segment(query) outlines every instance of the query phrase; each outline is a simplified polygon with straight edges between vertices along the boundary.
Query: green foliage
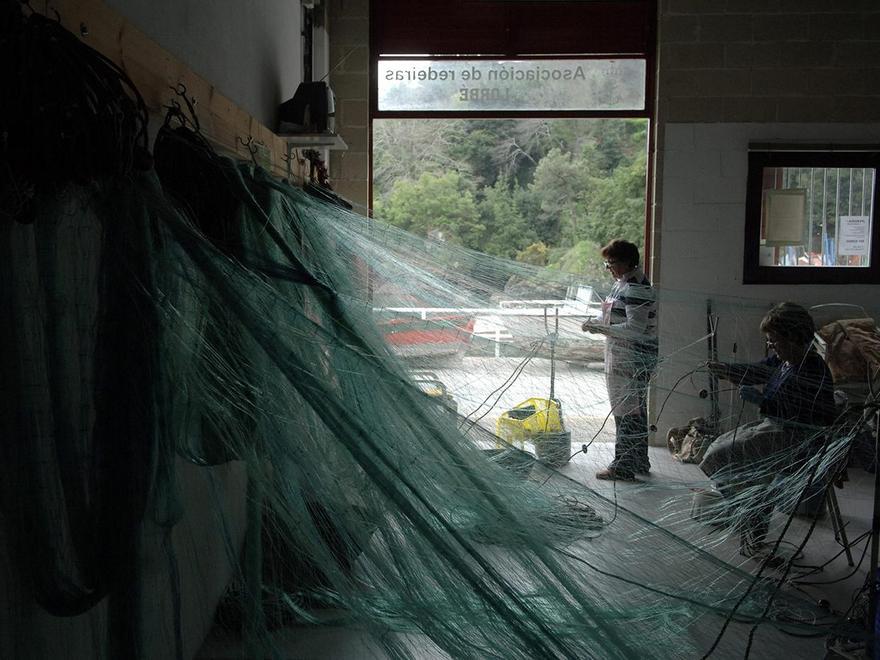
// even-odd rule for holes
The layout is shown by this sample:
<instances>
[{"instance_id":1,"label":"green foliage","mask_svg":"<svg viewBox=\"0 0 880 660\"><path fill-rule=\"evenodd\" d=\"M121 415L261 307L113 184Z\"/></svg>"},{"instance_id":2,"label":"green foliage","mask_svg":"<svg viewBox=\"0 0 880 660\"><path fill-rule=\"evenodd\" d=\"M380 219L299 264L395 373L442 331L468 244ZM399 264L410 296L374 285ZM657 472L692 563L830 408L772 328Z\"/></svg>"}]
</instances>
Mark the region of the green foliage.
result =
<instances>
[{"instance_id":1,"label":"green foliage","mask_svg":"<svg viewBox=\"0 0 880 660\"><path fill-rule=\"evenodd\" d=\"M529 191L538 200L539 210L534 222L537 231L542 240L550 244L563 244L572 245L579 233L579 223L582 214L579 208L579 197L586 194L590 181L583 164L570 153L554 147L541 161L536 169Z\"/></svg>"},{"instance_id":2,"label":"green foliage","mask_svg":"<svg viewBox=\"0 0 880 660\"><path fill-rule=\"evenodd\" d=\"M624 238L633 242L642 247L644 234L645 201L644 194L646 182L646 157L643 153L632 162L618 166L609 177L591 177L592 193L585 201L583 230L581 235L602 246L614 238Z\"/></svg>"},{"instance_id":3,"label":"green foliage","mask_svg":"<svg viewBox=\"0 0 880 660\"><path fill-rule=\"evenodd\" d=\"M597 281L605 276L605 269L599 253L601 248L599 244L584 240L558 254L550 267L566 272L584 274L588 280Z\"/></svg>"},{"instance_id":4,"label":"green foliage","mask_svg":"<svg viewBox=\"0 0 880 660\"><path fill-rule=\"evenodd\" d=\"M528 246L523 250L517 253L516 260L520 262L542 267L547 265L549 252L548 247L542 242L537 242Z\"/></svg>"},{"instance_id":5,"label":"green foliage","mask_svg":"<svg viewBox=\"0 0 880 660\"><path fill-rule=\"evenodd\" d=\"M597 247L615 238L624 238L643 246L645 205L647 122L643 120L381 120L374 123L374 208L376 215L395 225L421 235L431 235L496 256L519 259L537 244L544 244L545 265L571 272L593 271L599 262Z\"/></svg>"},{"instance_id":6,"label":"green foliage","mask_svg":"<svg viewBox=\"0 0 880 660\"><path fill-rule=\"evenodd\" d=\"M449 156L465 166L472 180L483 186L493 187L504 171L503 146L507 134L511 132L516 122L506 120L502 121L496 120L454 120L458 123L455 139L450 145Z\"/></svg>"},{"instance_id":7,"label":"green foliage","mask_svg":"<svg viewBox=\"0 0 880 660\"><path fill-rule=\"evenodd\" d=\"M593 148L594 154L591 160L598 172L607 175L612 174L618 167L629 165L639 153L644 153L647 139L645 122L633 121L599 120Z\"/></svg>"},{"instance_id":8,"label":"green foliage","mask_svg":"<svg viewBox=\"0 0 880 660\"><path fill-rule=\"evenodd\" d=\"M466 122L459 120L379 121L374 123L373 136L373 165L374 189L377 193L377 200L383 200L389 195L395 183L403 179L415 181L425 172L440 175L450 171L462 173L469 177L472 169L469 163L455 154L457 146L467 141L465 134Z\"/></svg>"},{"instance_id":9,"label":"green foliage","mask_svg":"<svg viewBox=\"0 0 880 660\"><path fill-rule=\"evenodd\" d=\"M504 179L498 179L492 188L484 188L482 192L483 199L479 203L481 221L485 229L485 235L481 247L482 251L488 254L512 259L524 248L538 239L538 235L527 219L521 207L522 195L512 194L511 188Z\"/></svg>"},{"instance_id":10,"label":"green foliage","mask_svg":"<svg viewBox=\"0 0 880 660\"><path fill-rule=\"evenodd\" d=\"M405 179L396 181L386 202L378 206L377 216L394 225L421 236L430 236L478 250L485 228L481 223L474 196L467 183L458 173L450 172L440 176L424 172L415 182Z\"/></svg>"}]
</instances>

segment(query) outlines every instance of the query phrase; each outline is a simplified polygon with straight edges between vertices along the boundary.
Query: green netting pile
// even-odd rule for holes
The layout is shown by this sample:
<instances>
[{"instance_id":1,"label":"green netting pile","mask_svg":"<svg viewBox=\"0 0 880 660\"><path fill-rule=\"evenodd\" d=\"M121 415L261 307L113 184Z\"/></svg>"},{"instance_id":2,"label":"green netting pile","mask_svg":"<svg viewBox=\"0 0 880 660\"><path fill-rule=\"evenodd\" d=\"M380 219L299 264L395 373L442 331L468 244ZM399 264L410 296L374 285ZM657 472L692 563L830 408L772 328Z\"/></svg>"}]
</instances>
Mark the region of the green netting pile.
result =
<instances>
[{"instance_id":1,"label":"green netting pile","mask_svg":"<svg viewBox=\"0 0 880 660\"><path fill-rule=\"evenodd\" d=\"M741 538L767 510L792 511L809 487L834 475L866 424L842 416L833 429L803 428L804 452L781 451L724 478L729 496L693 516L694 489L709 484L696 468L679 478L592 489L583 477L609 460L610 411L600 370L601 344L579 332L584 315L522 312L543 307L533 301L584 300L607 284L497 259L413 235L320 201L250 165L218 157L177 110L158 132L152 162L142 153L123 167L31 186L37 175L18 163L29 156L4 144L0 238L0 372L2 379L0 481L7 592L2 647L12 657L40 657L51 647L46 619L71 621L69 653L110 658L192 656L210 626L241 635L246 657L284 656L273 631L296 624L363 627L390 657L414 657L425 651L457 658L645 657L690 658L713 652L741 652L753 642L723 634L731 625L764 635L779 649L780 630L805 637L830 635L839 621L787 584L784 574L749 558ZM653 382L652 423L699 403L706 384L706 331L684 323L661 350ZM538 462L534 443L510 444L495 436L497 418L529 397L560 399L568 439L561 458ZM768 306L759 301L715 300L728 337L745 343ZM661 289L659 302L703 320L703 296ZM218 587L192 595L190 574L214 576L218 555L232 568ZM720 400L717 430L734 428L749 417L738 402ZM25 121L5 96L2 119L8 131ZM14 22L1 42L8 53L24 28ZM238 480L218 477L223 466L240 470ZM206 476L207 487L194 496L192 483Z\"/></svg>"}]
</instances>

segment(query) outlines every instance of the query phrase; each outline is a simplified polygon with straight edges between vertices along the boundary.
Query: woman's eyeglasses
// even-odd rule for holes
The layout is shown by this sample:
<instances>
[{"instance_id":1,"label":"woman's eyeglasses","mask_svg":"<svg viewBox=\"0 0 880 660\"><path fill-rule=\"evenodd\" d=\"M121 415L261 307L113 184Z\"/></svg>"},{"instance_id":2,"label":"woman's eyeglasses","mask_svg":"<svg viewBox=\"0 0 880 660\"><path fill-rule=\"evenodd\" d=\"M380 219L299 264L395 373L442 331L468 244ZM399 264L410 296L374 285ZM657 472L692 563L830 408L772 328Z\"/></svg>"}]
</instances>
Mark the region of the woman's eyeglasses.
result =
<instances>
[{"instance_id":1,"label":"woman's eyeglasses","mask_svg":"<svg viewBox=\"0 0 880 660\"><path fill-rule=\"evenodd\" d=\"M605 261L603 266L607 269L611 269L612 266L620 263L620 261L615 260L613 261Z\"/></svg>"}]
</instances>

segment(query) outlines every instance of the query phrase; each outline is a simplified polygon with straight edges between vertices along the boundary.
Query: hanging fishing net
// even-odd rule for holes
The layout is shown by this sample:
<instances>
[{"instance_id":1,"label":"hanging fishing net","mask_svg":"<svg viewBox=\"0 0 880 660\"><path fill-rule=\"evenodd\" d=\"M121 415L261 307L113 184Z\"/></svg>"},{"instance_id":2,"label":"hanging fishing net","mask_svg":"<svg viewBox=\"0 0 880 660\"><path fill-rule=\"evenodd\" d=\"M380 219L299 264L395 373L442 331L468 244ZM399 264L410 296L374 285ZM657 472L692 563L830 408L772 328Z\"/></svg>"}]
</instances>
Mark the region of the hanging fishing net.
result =
<instances>
[{"instance_id":1,"label":"hanging fishing net","mask_svg":"<svg viewBox=\"0 0 880 660\"><path fill-rule=\"evenodd\" d=\"M158 132L151 161L142 147L137 97L120 72L73 41L62 48L88 60L115 100L116 129L91 168L72 167L43 181L36 163L46 156L16 147L17 128L30 122L20 96L3 96L0 370L4 404L0 408L4 609L0 648L4 657L193 657L211 628L239 638L244 657L285 657L277 631L296 626L341 626L363 630L388 657L523 658L687 658L752 651L761 658L829 634L859 636L792 582L801 571L780 550L805 545L809 535L790 533L792 515L815 486L836 479L870 424L864 408L837 406L827 419L778 419L777 442L752 460L725 461L712 480L694 466L667 480L653 474L632 483L601 486L584 474L612 459L614 420L604 377L605 336L580 329L584 321L600 322L607 283L487 256L448 243L419 237L313 197L251 165L219 157L202 137L192 114L173 105ZM744 379L730 374L730 387L705 365L722 344L754 345L766 302L715 298L707 316L705 295L659 288L651 303L676 312L649 375L652 425L667 428L695 409L707 412L681 431L693 460L717 435L763 419L737 397ZM4 79L32 85L18 74L39 43L67 38L50 20L10 13L3 36ZM86 95L81 123L101 132L106 104ZM813 389L797 404L814 411ZM743 349L739 362L765 356Z\"/></svg>"}]
</instances>

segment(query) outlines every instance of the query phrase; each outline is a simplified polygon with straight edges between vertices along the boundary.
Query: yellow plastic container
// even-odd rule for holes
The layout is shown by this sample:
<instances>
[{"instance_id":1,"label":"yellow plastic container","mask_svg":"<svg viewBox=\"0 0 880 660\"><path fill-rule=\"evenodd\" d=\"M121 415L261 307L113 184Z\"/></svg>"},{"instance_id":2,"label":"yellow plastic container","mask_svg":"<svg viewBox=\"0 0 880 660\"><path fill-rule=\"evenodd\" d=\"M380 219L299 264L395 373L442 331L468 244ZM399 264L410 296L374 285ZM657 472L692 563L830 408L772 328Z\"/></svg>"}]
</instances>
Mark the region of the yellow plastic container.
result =
<instances>
[{"instance_id":1,"label":"yellow plastic container","mask_svg":"<svg viewBox=\"0 0 880 660\"><path fill-rule=\"evenodd\" d=\"M507 442L522 445L525 441L542 434L559 432L563 431L560 415L559 406L555 401L543 398L530 398L502 414L496 422L496 434Z\"/></svg>"}]
</instances>

